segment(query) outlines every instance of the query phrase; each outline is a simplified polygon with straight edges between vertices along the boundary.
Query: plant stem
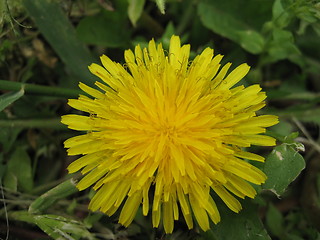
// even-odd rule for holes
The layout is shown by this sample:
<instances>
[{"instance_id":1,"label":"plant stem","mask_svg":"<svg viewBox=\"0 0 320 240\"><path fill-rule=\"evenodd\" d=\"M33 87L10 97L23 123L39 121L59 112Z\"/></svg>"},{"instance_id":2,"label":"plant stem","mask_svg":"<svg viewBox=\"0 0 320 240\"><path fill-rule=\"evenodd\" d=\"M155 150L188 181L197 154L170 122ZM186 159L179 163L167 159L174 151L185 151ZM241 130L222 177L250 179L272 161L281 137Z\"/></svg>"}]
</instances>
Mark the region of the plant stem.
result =
<instances>
[{"instance_id":1,"label":"plant stem","mask_svg":"<svg viewBox=\"0 0 320 240\"><path fill-rule=\"evenodd\" d=\"M15 128L13 127L32 128L41 128L60 129L66 129L67 127L63 125L60 121L60 118L54 118L52 119L30 119L24 120L20 119L14 120L0 120L0 128L4 127L8 127Z\"/></svg>"},{"instance_id":2,"label":"plant stem","mask_svg":"<svg viewBox=\"0 0 320 240\"><path fill-rule=\"evenodd\" d=\"M50 96L60 97L71 98L77 98L81 92L80 90L76 90L67 88L52 87L46 86L42 86L33 84L29 84L17 82L8 81L4 80L0 80L0 89L3 90L9 90L18 91L22 88L24 89L26 94L32 94Z\"/></svg>"}]
</instances>

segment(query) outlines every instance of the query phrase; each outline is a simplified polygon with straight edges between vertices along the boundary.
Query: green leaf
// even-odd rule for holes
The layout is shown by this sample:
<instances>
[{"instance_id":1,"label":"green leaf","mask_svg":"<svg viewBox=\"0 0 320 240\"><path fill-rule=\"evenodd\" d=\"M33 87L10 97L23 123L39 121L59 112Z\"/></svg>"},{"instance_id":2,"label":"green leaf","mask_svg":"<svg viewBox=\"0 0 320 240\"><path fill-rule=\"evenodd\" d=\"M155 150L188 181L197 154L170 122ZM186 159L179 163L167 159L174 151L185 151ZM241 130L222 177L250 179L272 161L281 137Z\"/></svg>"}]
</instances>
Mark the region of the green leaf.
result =
<instances>
[{"instance_id":1,"label":"green leaf","mask_svg":"<svg viewBox=\"0 0 320 240\"><path fill-rule=\"evenodd\" d=\"M268 177L267 181L262 186L263 190L264 189L270 190L278 196L282 194L288 186L300 173L305 167L305 162L302 156L298 152L296 148L297 146L299 149L299 146L293 143L293 144L284 143L282 145L275 147L269 156L268 156L264 165L264 171Z\"/></svg>"},{"instance_id":2,"label":"green leaf","mask_svg":"<svg viewBox=\"0 0 320 240\"><path fill-rule=\"evenodd\" d=\"M34 19L36 24L40 31L56 52L64 63L67 68L76 79L88 84L93 84L96 78L89 72L87 66L95 61L88 49L77 37L76 32L74 28L60 7L58 1L46 0L22 0L23 4L29 13Z\"/></svg>"},{"instance_id":3,"label":"green leaf","mask_svg":"<svg viewBox=\"0 0 320 240\"><path fill-rule=\"evenodd\" d=\"M226 1L222 0L216 0L212 1L208 0L202 0L198 6L198 13L204 26L216 33L228 38L238 43L246 50L251 53L255 54L262 53L265 43L264 37L259 33L264 23L271 18L270 14L271 10L271 1L265 0L258 1L252 0L246 1L245 8L243 2L235 0Z\"/></svg>"},{"instance_id":4,"label":"green leaf","mask_svg":"<svg viewBox=\"0 0 320 240\"><path fill-rule=\"evenodd\" d=\"M282 119L279 123L274 126L272 126L272 127L268 129L273 131L277 133L278 134L283 136L287 136L293 131L293 127L292 124L287 121L283 120Z\"/></svg>"},{"instance_id":5,"label":"green leaf","mask_svg":"<svg viewBox=\"0 0 320 240\"><path fill-rule=\"evenodd\" d=\"M265 41L262 35L259 33L255 31L249 30L245 30L247 31L239 31L238 33L240 45L245 49L252 53L258 53L262 52L263 49L265 44Z\"/></svg>"},{"instance_id":6,"label":"green leaf","mask_svg":"<svg viewBox=\"0 0 320 240\"><path fill-rule=\"evenodd\" d=\"M33 180L31 162L30 158L28 154L23 148L19 147L17 147L15 151L12 155L7 165L7 173L10 174L10 178L12 179L16 178L17 180L18 186L21 190L25 192L29 192L32 190L33 186ZM5 184L6 182L6 177L4 182Z\"/></svg>"},{"instance_id":7,"label":"green leaf","mask_svg":"<svg viewBox=\"0 0 320 240\"><path fill-rule=\"evenodd\" d=\"M68 179L68 180L58 185L50 190L39 197L30 205L29 210L30 213L38 213L42 212L48 208L60 199L64 198L74 193L78 192L78 190L75 185L76 185L76 183L74 179Z\"/></svg>"},{"instance_id":8,"label":"green leaf","mask_svg":"<svg viewBox=\"0 0 320 240\"><path fill-rule=\"evenodd\" d=\"M19 134L22 130L22 128L15 127L9 128L2 127L0 133L0 143L2 147L2 151L5 153L9 152L12 147L13 149L16 140ZM0 121L1 123L1 119Z\"/></svg>"},{"instance_id":9,"label":"green leaf","mask_svg":"<svg viewBox=\"0 0 320 240\"><path fill-rule=\"evenodd\" d=\"M221 221L210 230L202 234L203 239L218 240L228 240L232 239L241 240L271 240L264 227L259 217L258 212L257 206L249 200L242 201L243 209L238 213L234 213L229 209L225 206L219 204L218 208L220 212L221 216Z\"/></svg>"},{"instance_id":10,"label":"green leaf","mask_svg":"<svg viewBox=\"0 0 320 240\"><path fill-rule=\"evenodd\" d=\"M273 31L273 38L269 46L268 47L268 52L271 58L271 61L277 61L279 60L288 58L293 57L296 55L301 55L300 51L294 43L294 39L292 34L290 31L284 30L277 28L276 27Z\"/></svg>"},{"instance_id":11,"label":"green leaf","mask_svg":"<svg viewBox=\"0 0 320 240\"><path fill-rule=\"evenodd\" d=\"M272 11L273 15L273 21L274 25L280 28L283 28L287 26L290 22L291 18L287 11L284 8L281 0L275 0L275 1L273 5Z\"/></svg>"},{"instance_id":12,"label":"green leaf","mask_svg":"<svg viewBox=\"0 0 320 240\"><path fill-rule=\"evenodd\" d=\"M118 1L115 7L115 11L108 11L104 10L96 15L83 18L79 23L77 27L77 34L82 41L89 44L94 44L103 46L108 47L127 47L130 37L130 31L126 27L127 21L126 17L127 11L127 2L122 1Z\"/></svg>"},{"instance_id":13,"label":"green leaf","mask_svg":"<svg viewBox=\"0 0 320 240\"><path fill-rule=\"evenodd\" d=\"M266 223L272 234L278 237L280 237L282 234L284 230L283 227L283 217L282 215L277 208L276 208L271 204L270 204L266 213Z\"/></svg>"},{"instance_id":14,"label":"green leaf","mask_svg":"<svg viewBox=\"0 0 320 240\"><path fill-rule=\"evenodd\" d=\"M158 8L162 14L165 14L165 0L155 0L158 7Z\"/></svg>"},{"instance_id":15,"label":"green leaf","mask_svg":"<svg viewBox=\"0 0 320 240\"><path fill-rule=\"evenodd\" d=\"M20 98L24 95L24 90L22 87L21 90L14 92L6 93L0 96L0 111L4 110L7 107L14 102Z\"/></svg>"},{"instance_id":16,"label":"green leaf","mask_svg":"<svg viewBox=\"0 0 320 240\"><path fill-rule=\"evenodd\" d=\"M78 221L72 219L59 216L55 215L39 215L35 217L35 223L46 233L51 237L54 239L90 239L95 239L82 223Z\"/></svg>"},{"instance_id":17,"label":"green leaf","mask_svg":"<svg viewBox=\"0 0 320 240\"><path fill-rule=\"evenodd\" d=\"M129 19L135 27L137 22L141 16L145 4L145 0L129 0L128 13Z\"/></svg>"},{"instance_id":18,"label":"green leaf","mask_svg":"<svg viewBox=\"0 0 320 240\"><path fill-rule=\"evenodd\" d=\"M10 171L6 171L4 175L4 179L3 181L4 187L9 189L15 192L17 191L18 181L16 176Z\"/></svg>"},{"instance_id":19,"label":"green leaf","mask_svg":"<svg viewBox=\"0 0 320 240\"><path fill-rule=\"evenodd\" d=\"M10 217L16 220L22 221L35 224L40 228L47 234L52 238L57 240L68 239L68 240L85 239L93 240L95 239L91 233L87 229L84 224L80 222L73 219L59 216L50 214L46 215L34 215L24 211L11 212Z\"/></svg>"},{"instance_id":20,"label":"green leaf","mask_svg":"<svg viewBox=\"0 0 320 240\"><path fill-rule=\"evenodd\" d=\"M313 23L317 22L320 18L320 12L319 5L318 3L318 8L315 3L312 3L312 1L302 1L297 7L295 10L297 11L297 17L304 21L308 22L309 23Z\"/></svg>"}]
</instances>

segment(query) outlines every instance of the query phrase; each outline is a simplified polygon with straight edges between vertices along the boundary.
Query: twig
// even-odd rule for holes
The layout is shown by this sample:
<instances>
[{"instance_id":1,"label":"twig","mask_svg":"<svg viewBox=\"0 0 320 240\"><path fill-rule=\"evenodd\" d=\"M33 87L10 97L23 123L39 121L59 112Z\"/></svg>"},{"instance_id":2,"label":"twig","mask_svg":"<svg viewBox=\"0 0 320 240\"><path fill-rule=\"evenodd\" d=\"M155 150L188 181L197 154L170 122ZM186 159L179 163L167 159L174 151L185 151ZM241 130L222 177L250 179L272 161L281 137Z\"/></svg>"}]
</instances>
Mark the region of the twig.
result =
<instances>
[{"instance_id":1,"label":"twig","mask_svg":"<svg viewBox=\"0 0 320 240\"><path fill-rule=\"evenodd\" d=\"M9 231L10 233L9 226L9 222L7 209L5 200L4 193L2 186L2 180L0 179L1 192L3 203L5 215L6 223L6 235L5 240L8 240L9 238ZM3 239L1 238L0 238L1 240Z\"/></svg>"},{"instance_id":2,"label":"twig","mask_svg":"<svg viewBox=\"0 0 320 240\"><path fill-rule=\"evenodd\" d=\"M293 117L292 119L293 121L299 129L306 137L307 138L300 137L297 139L303 143L307 143L311 145L320 153L320 147L318 143L313 139L306 128L301 123L297 118Z\"/></svg>"},{"instance_id":3,"label":"twig","mask_svg":"<svg viewBox=\"0 0 320 240\"><path fill-rule=\"evenodd\" d=\"M11 26L15 34L18 35L18 34L14 27L13 22L14 22L20 26L26 28L30 28L28 29L32 28L31 26L27 26L22 24L15 19L12 15L9 7L8 0L5 0L5 5L8 16L9 14L10 22Z\"/></svg>"},{"instance_id":4,"label":"twig","mask_svg":"<svg viewBox=\"0 0 320 240\"><path fill-rule=\"evenodd\" d=\"M313 139L309 133L306 129L296 117L293 117L292 119L293 121L301 131L307 138L309 141L313 141Z\"/></svg>"}]
</instances>

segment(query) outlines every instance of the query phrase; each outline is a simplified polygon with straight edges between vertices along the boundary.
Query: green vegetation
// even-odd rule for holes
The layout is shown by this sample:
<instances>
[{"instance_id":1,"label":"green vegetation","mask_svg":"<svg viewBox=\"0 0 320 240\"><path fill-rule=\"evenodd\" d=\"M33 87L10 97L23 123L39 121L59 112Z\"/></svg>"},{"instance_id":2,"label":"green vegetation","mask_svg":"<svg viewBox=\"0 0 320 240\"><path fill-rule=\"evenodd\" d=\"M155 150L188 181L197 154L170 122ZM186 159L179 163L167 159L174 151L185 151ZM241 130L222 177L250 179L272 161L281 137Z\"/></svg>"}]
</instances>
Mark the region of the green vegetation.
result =
<instances>
[{"instance_id":1,"label":"green vegetation","mask_svg":"<svg viewBox=\"0 0 320 240\"><path fill-rule=\"evenodd\" d=\"M251 0L245 1L229 0L122 0L90 1L86 0L1 0L0 5L0 185L0 239L172 239L223 240L270 239L289 240L320 239L320 104L320 2L316 0ZM77 134L60 123L60 116L73 111L66 103L68 98L76 98L81 91L77 86L80 81L92 86L97 79L88 70L87 66L94 62L99 63L99 56L105 54L115 61L124 62L123 51L138 44L144 47L152 37L167 49L170 37L174 34L179 35L184 43L190 43L193 57L209 45L218 54L224 54L224 63L230 61L235 66L247 62L251 67L250 74L241 82L246 85L259 83L268 95L267 106L260 113L279 115L280 123L268 130L267 134L278 139L276 148L257 147L250 149L266 157L266 164L255 164L269 176L265 184L256 188L259 194L254 200L249 199L241 200L244 209L238 214L232 212L216 197L218 207L221 211L222 221L216 225L212 224L211 230L204 232L197 227L189 231L183 220L176 222L173 235L165 235L162 226L157 229L152 228L151 216L144 217L140 211L131 225L127 229L117 223L119 214L110 217L97 212L91 212L86 208L94 190L78 192L74 185L81 175L67 175L66 167L76 158L67 156L62 141Z\"/></svg>"}]
</instances>

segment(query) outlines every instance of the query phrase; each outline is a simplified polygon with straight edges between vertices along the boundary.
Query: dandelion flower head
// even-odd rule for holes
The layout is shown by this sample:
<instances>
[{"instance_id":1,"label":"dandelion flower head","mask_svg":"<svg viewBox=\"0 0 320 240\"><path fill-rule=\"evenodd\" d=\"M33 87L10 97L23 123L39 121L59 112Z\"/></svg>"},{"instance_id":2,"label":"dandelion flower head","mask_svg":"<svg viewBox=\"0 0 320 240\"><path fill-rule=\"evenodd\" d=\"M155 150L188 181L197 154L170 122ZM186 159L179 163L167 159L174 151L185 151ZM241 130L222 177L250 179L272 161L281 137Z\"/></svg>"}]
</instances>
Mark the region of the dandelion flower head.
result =
<instances>
[{"instance_id":1,"label":"dandelion flower head","mask_svg":"<svg viewBox=\"0 0 320 240\"><path fill-rule=\"evenodd\" d=\"M194 218L204 231L210 229L210 220L217 224L220 220L219 211L209 191L214 191L233 212L241 211L241 205L237 198L255 198L256 192L250 183L259 185L265 182L266 176L263 172L249 163L249 161L264 161L264 157L243 150L251 145L270 146L275 145L275 139L263 134L266 127L274 125L278 122L278 117L271 115L256 116L256 112L265 106L266 95L257 84L247 87L242 85L234 87L249 71L248 64L242 64L227 74L231 62L221 67L222 54L214 56L213 49L207 48L191 62L189 59L190 45L181 46L179 37L172 36L168 53L164 51L161 44L156 45L155 41L151 40L147 48L142 49L136 45L134 52L130 50L125 51L125 66L114 62L104 55L101 58L102 66L93 63L88 69L103 81L95 83L99 91L80 82L79 87L93 98L82 95L77 99L70 99L68 103L71 107L88 113L88 116L72 114L63 116L61 121L71 129L87 132L85 134L73 137L64 142L69 155L83 155L68 166L68 171L72 173L80 170L84 176L76 186L82 191L92 185L95 193L88 207L93 211L100 211L112 216L122 206L118 222L127 227L133 220L140 205L144 216L152 213L152 225L157 228L161 221L166 233L172 233L175 221L182 214L189 229L193 228Z\"/></svg>"}]
</instances>

